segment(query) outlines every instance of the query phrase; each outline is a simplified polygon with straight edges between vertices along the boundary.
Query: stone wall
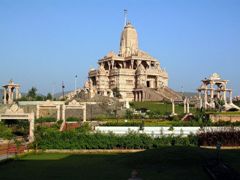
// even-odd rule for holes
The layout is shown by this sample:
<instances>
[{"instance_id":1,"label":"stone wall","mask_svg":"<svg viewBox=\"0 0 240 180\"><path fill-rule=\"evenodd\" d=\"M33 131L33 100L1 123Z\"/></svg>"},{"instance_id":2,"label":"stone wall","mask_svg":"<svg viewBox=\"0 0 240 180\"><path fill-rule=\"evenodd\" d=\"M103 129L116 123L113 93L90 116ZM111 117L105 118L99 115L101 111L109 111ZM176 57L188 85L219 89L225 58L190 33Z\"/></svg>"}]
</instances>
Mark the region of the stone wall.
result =
<instances>
[{"instance_id":1,"label":"stone wall","mask_svg":"<svg viewBox=\"0 0 240 180\"><path fill-rule=\"evenodd\" d=\"M209 118L210 118L212 122L224 121L225 122L240 122L240 114L210 114Z\"/></svg>"},{"instance_id":2,"label":"stone wall","mask_svg":"<svg viewBox=\"0 0 240 180\"><path fill-rule=\"evenodd\" d=\"M113 112L117 109L117 116L120 117L124 117L125 113L125 111L120 109L121 108L114 106L116 105L108 105L105 103L99 103L97 104L87 104L86 109L86 115L87 120L93 120L98 118L102 118L106 117L107 118L112 116L113 118L114 114ZM79 109L66 109L65 113L66 119L70 117L75 117L81 119L83 119L83 110ZM50 117L57 118L57 110L55 109L40 109L39 114L40 117ZM34 113L36 117L36 105L22 105L21 108L23 108L25 113L29 113L34 112ZM0 107L0 113L1 111L1 110L5 112L5 105L4 107ZM60 119L62 119L62 108L60 108Z\"/></svg>"}]
</instances>

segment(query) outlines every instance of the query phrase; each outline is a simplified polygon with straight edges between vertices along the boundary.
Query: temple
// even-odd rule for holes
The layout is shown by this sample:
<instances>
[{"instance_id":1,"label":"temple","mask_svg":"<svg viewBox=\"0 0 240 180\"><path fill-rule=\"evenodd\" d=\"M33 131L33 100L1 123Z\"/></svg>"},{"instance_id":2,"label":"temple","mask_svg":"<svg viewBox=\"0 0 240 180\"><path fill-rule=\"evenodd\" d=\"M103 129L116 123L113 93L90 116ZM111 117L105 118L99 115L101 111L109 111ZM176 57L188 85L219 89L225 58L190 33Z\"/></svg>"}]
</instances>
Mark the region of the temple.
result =
<instances>
[{"instance_id":1,"label":"temple","mask_svg":"<svg viewBox=\"0 0 240 180\"><path fill-rule=\"evenodd\" d=\"M113 96L116 92L116 91L120 94L121 98L130 101L134 100L137 101L154 101L169 100L173 99L176 100L180 100L181 96L177 93L169 88L168 87L168 82L169 78L168 74L160 65L159 61L145 52L139 49L138 42L138 35L136 30L129 21L125 26L121 35L120 42L120 48L119 53L109 52L108 54L98 61L99 67L98 69L90 69L88 76L88 80L85 84L85 88L93 97L96 93L105 96Z\"/></svg>"}]
</instances>

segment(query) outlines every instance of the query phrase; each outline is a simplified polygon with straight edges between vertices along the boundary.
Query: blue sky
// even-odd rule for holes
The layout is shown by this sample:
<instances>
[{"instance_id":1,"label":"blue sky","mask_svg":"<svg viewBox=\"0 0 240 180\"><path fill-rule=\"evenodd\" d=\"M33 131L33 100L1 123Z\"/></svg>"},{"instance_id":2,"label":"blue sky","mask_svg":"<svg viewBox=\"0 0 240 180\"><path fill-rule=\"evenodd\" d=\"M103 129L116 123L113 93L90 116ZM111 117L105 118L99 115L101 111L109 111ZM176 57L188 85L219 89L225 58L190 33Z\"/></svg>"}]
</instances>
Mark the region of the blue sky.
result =
<instances>
[{"instance_id":1,"label":"blue sky","mask_svg":"<svg viewBox=\"0 0 240 180\"><path fill-rule=\"evenodd\" d=\"M21 84L24 92L34 85L42 93L52 92L53 86L56 92L61 92L61 82L64 81L67 90L74 89L74 75L78 75L77 83L80 88L86 79L88 70L93 67L97 67L97 61L111 50L118 52L120 37L124 21L123 10L128 8L128 18L137 29L140 49L146 51L160 61L162 67L166 68L169 74L169 84L171 88L180 91L182 86L184 91L194 91L200 84L200 80L215 72L219 73L225 79L230 80L229 84L234 90L236 96L240 91L240 79L238 74L240 65L240 1L236 0L215 1L203 0L199 1L191 0L117 0L88 0L84 1L62 0L0 0L0 60L1 64L0 83L2 85L8 82L11 78L16 82Z\"/></svg>"}]
</instances>

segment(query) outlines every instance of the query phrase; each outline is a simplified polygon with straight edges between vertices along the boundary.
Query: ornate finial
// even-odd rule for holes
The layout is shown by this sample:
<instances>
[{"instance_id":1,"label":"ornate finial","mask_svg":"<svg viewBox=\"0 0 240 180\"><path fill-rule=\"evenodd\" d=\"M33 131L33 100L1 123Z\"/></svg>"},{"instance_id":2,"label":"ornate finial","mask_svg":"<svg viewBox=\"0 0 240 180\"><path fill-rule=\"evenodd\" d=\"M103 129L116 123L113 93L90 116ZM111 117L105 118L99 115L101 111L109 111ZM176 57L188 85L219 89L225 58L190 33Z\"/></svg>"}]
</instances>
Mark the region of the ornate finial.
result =
<instances>
[{"instance_id":1,"label":"ornate finial","mask_svg":"<svg viewBox=\"0 0 240 180\"><path fill-rule=\"evenodd\" d=\"M221 79L219 74L215 73L213 73L209 79L213 80L217 80Z\"/></svg>"},{"instance_id":2,"label":"ornate finial","mask_svg":"<svg viewBox=\"0 0 240 180\"><path fill-rule=\"evenodd\" d=\"M127 11L128 10L124 9L124 26L128 25L127 24Z\"/></svg>"},{"instance_id":3,"label":"ornate finial","mask_svg":"<svg viewBox=\"0 0 240 180\"><path fill-rule=\"evenodd\" d=\"M13 79L11 78L9 82L9 84L13 84Z\"/></svg>"}]
</instances>

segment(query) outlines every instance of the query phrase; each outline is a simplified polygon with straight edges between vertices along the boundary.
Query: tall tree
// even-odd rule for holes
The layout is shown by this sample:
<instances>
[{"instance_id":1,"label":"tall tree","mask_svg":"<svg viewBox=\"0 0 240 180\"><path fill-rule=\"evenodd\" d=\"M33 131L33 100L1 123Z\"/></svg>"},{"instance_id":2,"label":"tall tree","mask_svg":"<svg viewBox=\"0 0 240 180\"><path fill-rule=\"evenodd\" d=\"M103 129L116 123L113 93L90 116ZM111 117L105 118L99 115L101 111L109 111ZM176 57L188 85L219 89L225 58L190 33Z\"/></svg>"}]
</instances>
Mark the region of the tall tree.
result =
<instances>
[{"instance_id":1,"label":"tall tree","mask_svg":"<svg viewBox=\"0 0 240 180\"><path fill-rule=\"evenodd\" d=\"M50 93L48 93L46 97L47 100L52 100L53 98L52 99L52 94Z\"/></svg>"},{"instance_id":2,"label":"tall tree","mask_svg":"<svg viewBox=\"0 0 240 180\"><path fill-rule=\"evenodd\" d=\"M37 88L33 87L28 91L27 96L28 97L32 99L36 98L37 94Z\"/></svg>"}]
</instances>

